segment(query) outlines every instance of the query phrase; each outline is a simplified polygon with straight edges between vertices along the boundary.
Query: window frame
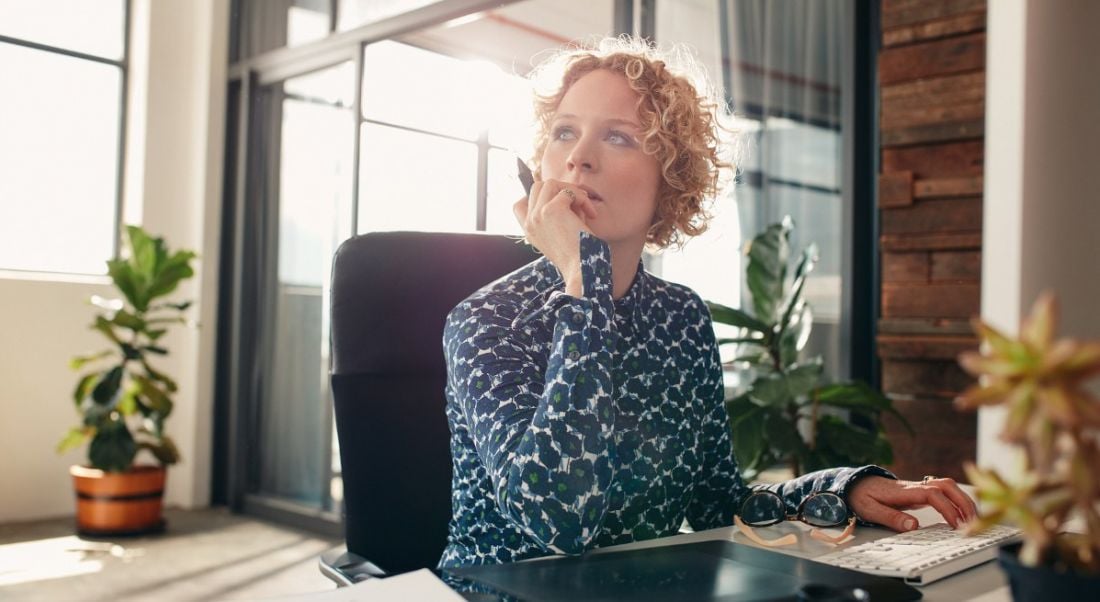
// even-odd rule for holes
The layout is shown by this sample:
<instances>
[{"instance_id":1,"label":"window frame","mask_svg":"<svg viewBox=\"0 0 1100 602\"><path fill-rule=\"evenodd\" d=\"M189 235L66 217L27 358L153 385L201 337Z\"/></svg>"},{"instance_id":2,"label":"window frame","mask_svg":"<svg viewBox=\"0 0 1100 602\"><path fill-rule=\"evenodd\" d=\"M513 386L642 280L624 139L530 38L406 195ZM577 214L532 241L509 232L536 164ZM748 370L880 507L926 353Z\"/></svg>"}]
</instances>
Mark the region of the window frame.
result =
<instances>
[{"instance_id":1,"label":"window frame","mask_svg":"<svg viewBox=\"0 0 1100 602\"><path fill-rule=\"evenodd\" d=\"M130 58L132 1L128 0L121 0L123 12L123 41L121 58L116 60L56 46L8 36L0 34L0 42L31 49L116 67L120 70L119 90L117 145L117 155L115 175L115 190L112 246L108 260L118 258L121 247L121 233L122 229L124 192L128 104L128 93ZM42 275L54 275L68 281L66 277L91 278L98 280L107 278L107 274L71 271L36 270L0 265L0 278L16 280L40 279Z\"/></svg>"}]
</instances>

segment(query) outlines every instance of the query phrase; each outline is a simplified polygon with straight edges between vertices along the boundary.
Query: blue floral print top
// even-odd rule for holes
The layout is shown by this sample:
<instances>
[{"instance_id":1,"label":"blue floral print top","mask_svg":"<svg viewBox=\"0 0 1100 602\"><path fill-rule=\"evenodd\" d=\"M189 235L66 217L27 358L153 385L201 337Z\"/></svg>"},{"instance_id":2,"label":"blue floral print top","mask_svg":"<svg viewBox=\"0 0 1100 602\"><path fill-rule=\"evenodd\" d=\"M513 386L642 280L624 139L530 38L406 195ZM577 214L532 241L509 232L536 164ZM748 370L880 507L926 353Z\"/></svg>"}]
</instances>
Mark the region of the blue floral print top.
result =
<instances>
[{"instance_id":1,"label":"blue floral print top","mask_svg":"<svg viewBox=\"0 0 1100 602\"><path fill-rule=\"evenodd\" d=\"M582 298L566 295L559 271L544 257L482 288L452 310L445 325L444 346L448 368L447 407L453 459L452 512L448 542L439 567L510 562L553 554L579 554L589 549L676 534L685 519L697 530L729 525L749 489L742 481L732 451L719 356L709 312L700 297L687 287L663 281L640 268L625 296L613 301L609 246L604 241L581 232ZM822 470L769 488L783 496L792 514L804 498L817 490L844 494L856 478L868 473L892 476L877 467Z\"/></svg>"}]
</instances>

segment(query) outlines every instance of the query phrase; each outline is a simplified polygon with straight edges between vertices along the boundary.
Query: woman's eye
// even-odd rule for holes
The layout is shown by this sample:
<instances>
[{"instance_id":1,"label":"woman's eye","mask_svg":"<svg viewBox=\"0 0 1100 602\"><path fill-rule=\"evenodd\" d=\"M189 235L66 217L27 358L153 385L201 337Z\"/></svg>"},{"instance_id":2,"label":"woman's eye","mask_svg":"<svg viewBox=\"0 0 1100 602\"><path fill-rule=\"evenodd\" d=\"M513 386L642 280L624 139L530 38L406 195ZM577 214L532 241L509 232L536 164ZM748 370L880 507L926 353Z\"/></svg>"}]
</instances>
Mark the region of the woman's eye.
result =
<instances>
[{"instance_id":1,"label":"woman's eye","mask_svg":"<svg viewBox=\"0 0 1100 602\"><path fill-rule=\"evenodd\" d=\"M574 138L574 133L572 129L568 127L559 127L554 129L553 134L553 138L556 140L570 140Z\"/></svg>"},{"instance_id":2,"label":"woman's eye","mask_svg":"<svg viewBox=\"0 0 1100 602\"><path fill-rule=\"evenodd\" d=\"M632 145L633 143L631 137L624 133L616 131L610 131L607 136L607 140L613 144L620 145Z\"/></svg>"}]
</instances>

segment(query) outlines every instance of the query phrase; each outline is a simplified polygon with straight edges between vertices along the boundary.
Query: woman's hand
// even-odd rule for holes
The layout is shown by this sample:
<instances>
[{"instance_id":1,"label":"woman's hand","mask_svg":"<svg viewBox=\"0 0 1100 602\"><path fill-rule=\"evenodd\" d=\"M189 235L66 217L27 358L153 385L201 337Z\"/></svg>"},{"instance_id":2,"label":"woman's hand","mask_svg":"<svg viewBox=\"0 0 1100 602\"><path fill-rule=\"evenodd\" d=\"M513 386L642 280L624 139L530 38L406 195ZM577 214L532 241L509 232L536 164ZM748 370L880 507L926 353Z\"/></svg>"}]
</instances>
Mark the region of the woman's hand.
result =
<instances>
[{"instance_id":1,"label":"woman's hand","mask_svg":"<svg viewBox=\"0 0 1100 602\"><path fill-rule=\"evenodd\" d=\"M566 293L578 297L582 295L582 287L578 238L581 231L592 233L586 224L587 219L596 217L595 209L587 193L582 189L558 180L548 180L534 182L529 196L515 203L513 210L530 243L551 261L560 272L566 284Z\"/></svg>"},{"instance_id":2,"label":"woman's hand","mask_svg":"<svg viewBox=\"0 0 1100 602\"><path fill-rule=\"evenodd\" d=\"M971 498L951 478L927 478L923 481L913 481L895 480L878 476L867 476L858 480L848 494L848 505L861 519L886 526L900 532L915 529L919 526L918 519L900 510L932 505L954 529L977 518L977 507Z\"/></svg>"}]
</instances>

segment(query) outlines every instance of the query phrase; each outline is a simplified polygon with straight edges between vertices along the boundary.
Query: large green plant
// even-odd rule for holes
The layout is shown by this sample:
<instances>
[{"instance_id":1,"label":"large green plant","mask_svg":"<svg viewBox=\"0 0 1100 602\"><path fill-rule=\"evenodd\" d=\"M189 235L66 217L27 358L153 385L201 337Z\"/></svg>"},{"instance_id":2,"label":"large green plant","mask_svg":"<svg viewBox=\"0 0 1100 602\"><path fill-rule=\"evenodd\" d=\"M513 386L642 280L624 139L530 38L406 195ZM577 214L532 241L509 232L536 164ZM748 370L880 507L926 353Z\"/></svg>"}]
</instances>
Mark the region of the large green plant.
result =
<instances>
[{"instance_id":1,"label":"large green plant","mask_svg":"<svg viewBox=\"0 0 1100 602\"><path fill-rule=\"evenodd\" d=\"M882 432L882 413L894 413L908 429L908 425L893 407L890 400L861 381L824 383L822 357L799 358L812 330L813 312L802 291L817 260L817 248L811 244L802 252L792 275L788 277L792 223L788 216L755 237L749 249L746 276L752 300L751 313L708 301L714 321L738 327L738 337L719 339L719 344L737 346L735 364L752 383L738 396L727 402L735 454L743 471L749 479L762 470L784 462L797 474L828 467L867 464L889 464L892 460L892 447ZM851 421L842 417L845 413L857 419Z\"/></svg>"},{"instance_id":2,"label":"large green plant","mask_svg":"<svg viewBox=\"0 0 1100 602\"><path fill-rule=\"evenodd\" d=\"M127 230L128 257L108 261L108 274L124 299L103 299L94 295L90 302L103 310L96 315L91 327L104 335L114 347L94 354L72 358L70 365L76 371L93 364L99 367L82 375L74 391L73 400L82 419L81 425L71 429L58 445L59 453L89 442L88 457L91 466L107 471L120 472L130 470L138 450L147 449L164 465L176 463L180 458L175 444L164 432L164 422L173 409L172 395L178 389L175 381L150 365L149 356L169 353L159 342L171 325L186 322L183 314L191 302L171 303L160 300L176 289L179 283L194 274L189 262L197 256L189 250L170 252L161 238L151 237L138 227L129 226Z\"/></svg>"}]
</instances>

